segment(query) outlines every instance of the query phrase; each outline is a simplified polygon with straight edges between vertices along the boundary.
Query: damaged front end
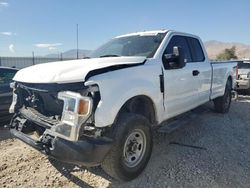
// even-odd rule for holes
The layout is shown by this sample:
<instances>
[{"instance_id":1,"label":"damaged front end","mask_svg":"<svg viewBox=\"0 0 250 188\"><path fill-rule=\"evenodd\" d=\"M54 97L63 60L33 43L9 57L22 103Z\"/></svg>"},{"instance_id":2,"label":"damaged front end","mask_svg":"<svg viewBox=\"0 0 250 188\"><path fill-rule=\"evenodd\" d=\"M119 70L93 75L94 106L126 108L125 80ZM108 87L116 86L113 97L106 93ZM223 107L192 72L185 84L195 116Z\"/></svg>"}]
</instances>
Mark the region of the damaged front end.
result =
<instances>
[{"instance_id":1,"label":"damaged front end","mask_svg":"<svg viewBox=\"0 0 250 188\"><path fill-rule=\"evenodd\" d=\"M92 166L100 164L103 159L112 146L112 139L111 139L102 135L105 130L95 128L94 123L94 113L100 100L100 96L99 89L97 85L85 87L83 83L61 84L31 84L16 82L11 84L13 91L13 101L9 111L15 113L9 126L12 134L16 137L40 151L45 153L59 160L75 164Z\"/></svg>"}]
</instances>

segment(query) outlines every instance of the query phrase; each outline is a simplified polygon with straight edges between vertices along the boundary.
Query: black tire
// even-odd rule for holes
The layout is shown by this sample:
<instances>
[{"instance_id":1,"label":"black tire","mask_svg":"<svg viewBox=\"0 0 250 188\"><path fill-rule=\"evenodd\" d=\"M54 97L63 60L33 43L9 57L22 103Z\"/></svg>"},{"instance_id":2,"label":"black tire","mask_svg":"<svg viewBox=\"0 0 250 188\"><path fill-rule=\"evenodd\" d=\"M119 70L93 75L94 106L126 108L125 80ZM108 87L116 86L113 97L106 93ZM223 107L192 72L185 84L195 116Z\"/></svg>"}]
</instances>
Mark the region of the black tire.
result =
<instances>
[{"instance_id":1,"label":"black tire","mask_svg":"<svg viewBox=\"0 0 250 188\"><path fill-rule=\"evenodd\" d=\"M214 107L216 112L221 113L228 113L230 108L232 96L231 90L232 92L232 84L230 80L228 80L226 85L224 95L215 99L214 100Z\"/></svg>"},{"instance_id":2,"label":"black tire","mask_svg":"<svg viewBox=\"0 0 250 188\"><path fill-rule=\"evenodd\" d=\"M124 113L120 117L115 125L112 133L114 138L114 144L112 150L108 153L101 166L105 172L116 179L120 181L127 181L131 180L135 178L143 171L147 164L150 158L153 144L152 137L151 127L149 122L144 116L134 114ZM126 159L130 158L125 154L130 153L127 155L133 155L134 151L129 151L129 149L133 150L134 149L138 152L136 153L142 152L140 158L136 157L138 161L132 161L133 157L131 157L131 163ZM131 139L134 134L136 140L138 136L138 133L141 134L140 140L143 137L146 143L147 144L138 144L138 142L133 142ZM134 166L130 165L134 162ZM132 146L128 145L132 143Z\"/></svg>"}]
</instances>

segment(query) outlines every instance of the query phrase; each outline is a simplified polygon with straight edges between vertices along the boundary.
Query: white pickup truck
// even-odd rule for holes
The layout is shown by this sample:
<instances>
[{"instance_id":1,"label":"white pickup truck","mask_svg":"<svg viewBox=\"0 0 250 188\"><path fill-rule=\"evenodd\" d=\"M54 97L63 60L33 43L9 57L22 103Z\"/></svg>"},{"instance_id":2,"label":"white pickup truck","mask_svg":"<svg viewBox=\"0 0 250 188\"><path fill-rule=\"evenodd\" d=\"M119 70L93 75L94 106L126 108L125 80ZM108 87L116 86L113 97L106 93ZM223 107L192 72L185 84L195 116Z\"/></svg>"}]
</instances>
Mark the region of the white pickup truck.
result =
<instances>
[{"instance_id":1,"label":"white pickup truck","mask_svg":"<svg viewBox=\"0 0 250 188\"><path fill-rule=\"evenodd\" d=\"M210 62L200 38L194 35L168 30L140 32L119 36L114 38L93 52L91 56L84 59L35 65L18 71L11 86L13 90L13 102L10 108L10 112L15 113L9 127L12 134L16 137L40 151L56 159L73 164L89 166L101 165L106 172L117 179L126 181L137 177L143 170L149 161L152 149L152 128L161 125L172 118L207 102L213 100L217 112L224 113L228 112L231 101L231 91L235 84L235 74L236 62Z\"/></svg>"}]
</instances>

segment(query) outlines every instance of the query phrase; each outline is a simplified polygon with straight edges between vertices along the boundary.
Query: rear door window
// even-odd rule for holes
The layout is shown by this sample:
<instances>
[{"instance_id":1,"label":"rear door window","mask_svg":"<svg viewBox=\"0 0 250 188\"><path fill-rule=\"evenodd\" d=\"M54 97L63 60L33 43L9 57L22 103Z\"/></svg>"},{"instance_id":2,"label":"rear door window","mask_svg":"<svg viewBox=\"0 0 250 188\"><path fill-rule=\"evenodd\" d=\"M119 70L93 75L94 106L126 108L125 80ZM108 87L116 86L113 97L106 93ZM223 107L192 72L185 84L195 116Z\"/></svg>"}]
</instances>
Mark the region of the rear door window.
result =
<instances>
[{"instance_id":1,"label":"rear door window","mask_svg":"<svg viewBox=\"0 0 250 188\"><path fill-rule=\"evenodd\" d=\"M191 62L203 62L205 59L204 53L202 49L201 45L198 39L190 37L188 37L188 41L191 51L192 59L193 61Z\"/></svg>"}]
</instances>

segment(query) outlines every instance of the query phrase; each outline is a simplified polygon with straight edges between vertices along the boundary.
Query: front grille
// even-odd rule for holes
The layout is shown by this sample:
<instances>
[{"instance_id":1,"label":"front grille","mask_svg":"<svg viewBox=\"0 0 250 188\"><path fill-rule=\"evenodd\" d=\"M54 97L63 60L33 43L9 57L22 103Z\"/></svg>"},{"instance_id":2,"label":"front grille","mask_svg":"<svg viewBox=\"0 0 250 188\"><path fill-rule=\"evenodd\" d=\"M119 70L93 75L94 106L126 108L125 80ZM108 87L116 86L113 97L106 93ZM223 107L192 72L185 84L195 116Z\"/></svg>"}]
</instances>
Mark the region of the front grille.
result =
<instances>
[{"instance_id":1,"label":"front grille","mask_svg":"<svg viewBox=\"0 0 250 188\"><path fill-rule=\"evenodd\" d=\"M58 119L57 116L59 116L59 120L62 114L63 108L63 101L57 98L59 92L62 91L68 91L79 92L83 91L86 87L81 83L58 84L35 84L21 83L17 83L18 92L19 98L20 98L22 102L21 101L20 107L25 106L25 107L29 107L36 110L38 112L46 117L50 117L54 116L54 119Z\"/></svg>"},{"instance_id":2,"label":"front grille","mask_svg":"<svg viewBox=\"0 0 250 188\"><path fill-rule=\"evenodd\" d=\"M60 123L61 118L64 104L63 100L58 99L58 93L62 91L85 92L87 92L86 88L83 83L61 84L37 84L17 83L17 90L16 92L18 96L18 105L17 109L19 109L21 114L27 119L41 126L48 128L55 125Z\"/></svg>"}]
</instances>

